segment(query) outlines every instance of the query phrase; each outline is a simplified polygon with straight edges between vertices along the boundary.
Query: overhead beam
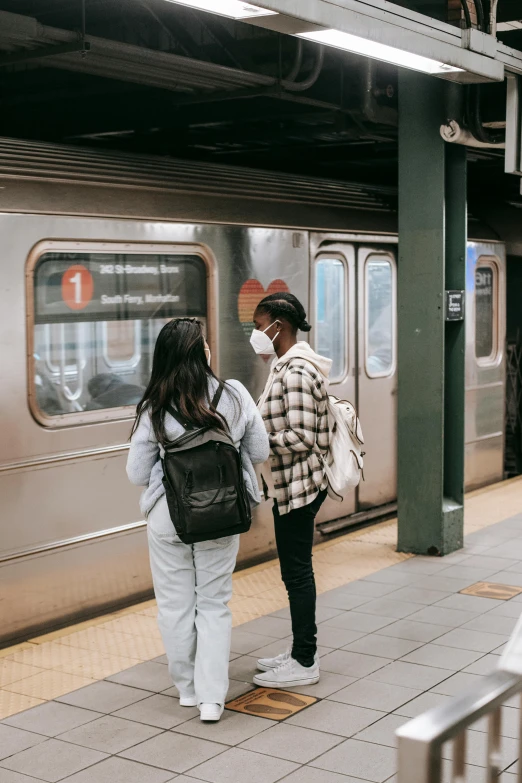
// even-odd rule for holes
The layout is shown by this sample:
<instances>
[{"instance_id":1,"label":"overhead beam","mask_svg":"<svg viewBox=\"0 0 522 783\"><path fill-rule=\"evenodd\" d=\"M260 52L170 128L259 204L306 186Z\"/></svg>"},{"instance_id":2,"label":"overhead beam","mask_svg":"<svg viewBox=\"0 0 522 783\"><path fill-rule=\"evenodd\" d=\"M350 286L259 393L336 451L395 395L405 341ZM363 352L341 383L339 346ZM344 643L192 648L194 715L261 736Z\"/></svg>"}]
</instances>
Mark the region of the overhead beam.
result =
<instances>
[{"instance_id":1,"label":"overhead beam","mask_svg":"<svg viewBox=\"0 0 522 783\"><path fill-rule=\"evenodd\" d=\"M79 53L83 55L87 54L90 50L90 44L88 41L78 40L79 41L60 45L60 44L34 49L28 49L19 51L0 57L0 67L23 63L29 61L62 54Z\"/></svg>"},{"instance_id":2,"label":"overhead beam","mask_svg":"<svg viewBox=\"0 0 522 783\"><path fill-rule=\"evenodd\" d=\"M496 41L490 36L476 30L468 31L383 0L256 0L256 5L277 12L276 15L262 16L247 20L251 24L291 35L332 28L415 54L433 59L463 70L442 74L441 78L464 83L491 81L502 81L504 77L504 65L496 59Z\"/></svg>"}]
</instances>

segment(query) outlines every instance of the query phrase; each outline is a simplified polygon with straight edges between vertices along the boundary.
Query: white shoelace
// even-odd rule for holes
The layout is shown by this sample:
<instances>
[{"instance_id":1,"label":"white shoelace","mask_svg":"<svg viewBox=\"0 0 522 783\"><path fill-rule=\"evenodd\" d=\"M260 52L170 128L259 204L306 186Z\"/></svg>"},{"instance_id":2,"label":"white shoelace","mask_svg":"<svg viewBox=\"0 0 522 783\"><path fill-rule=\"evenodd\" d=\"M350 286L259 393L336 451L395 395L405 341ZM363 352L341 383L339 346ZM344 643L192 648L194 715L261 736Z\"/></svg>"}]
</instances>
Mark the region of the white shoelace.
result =
<instances>
[{"instance_id":1,"label":"white shoelace","mask_svg":"<svg viewBox=\"0 0 522 783\"><path fill-rule=\"evenodd\" d=\"M274 669L274 672L278 672L286 669L292 666L294 662L295 663L298 663L290 656L280 664Z\"/></svg>"},{"instance_id":2,"label":"white shoelace","mask_svg":"<svg viewBox=\"0 0 522 783\"><path fill-rule=\"evenodd\" d=\"M286 670L295 664L296 665L305 670L309 668L312 669L317 663L316 658L312 667L304 667L297 661L290 656L284 661L271 671L275 673Z\"/></svg>"},{"instance_id":3,"label":"white shoelace","mask_svg":"<svg viewBox=\"0 0 522 783\"><path fill-rule=\"evenodd\" d=\"M291 650L289 649L275 657L274 661L279 665L283 662L287 660L291 657Z\"/></svg>"}]
</instances>

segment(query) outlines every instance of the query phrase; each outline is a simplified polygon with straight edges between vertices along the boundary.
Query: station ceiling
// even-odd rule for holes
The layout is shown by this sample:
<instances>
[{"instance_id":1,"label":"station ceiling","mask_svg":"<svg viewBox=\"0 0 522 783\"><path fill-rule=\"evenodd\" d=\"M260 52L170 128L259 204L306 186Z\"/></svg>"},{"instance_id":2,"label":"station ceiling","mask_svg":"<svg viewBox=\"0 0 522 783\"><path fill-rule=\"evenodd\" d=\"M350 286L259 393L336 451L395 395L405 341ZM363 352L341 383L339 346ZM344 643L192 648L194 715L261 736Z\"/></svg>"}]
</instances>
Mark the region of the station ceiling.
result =
<instances>
[{"instance_id":1,"label":"station ceiling","mask_svg":"<svg viewBox=\"0 0 522 783\"><path fill-rule=\"evenodd\" d=\"M307 42L161 0L85 0L85 38L91 50L82 52L82 0L0 0L0 135L150 153L367 182L395 184L397 167L397 70L391 66ZM470 176L477 184L518 193L518 182L503 175L503 150L470 150ZM497 123L504 119L505 92L502 84L481 87L482 122ZM456 0L399 0L399 4L446 21ZM522 19L521 0L499 0L499 20L504 23ZM498 35L511 46L522 49L522 30L514 27Z\"/></svg>"}]
</instances>

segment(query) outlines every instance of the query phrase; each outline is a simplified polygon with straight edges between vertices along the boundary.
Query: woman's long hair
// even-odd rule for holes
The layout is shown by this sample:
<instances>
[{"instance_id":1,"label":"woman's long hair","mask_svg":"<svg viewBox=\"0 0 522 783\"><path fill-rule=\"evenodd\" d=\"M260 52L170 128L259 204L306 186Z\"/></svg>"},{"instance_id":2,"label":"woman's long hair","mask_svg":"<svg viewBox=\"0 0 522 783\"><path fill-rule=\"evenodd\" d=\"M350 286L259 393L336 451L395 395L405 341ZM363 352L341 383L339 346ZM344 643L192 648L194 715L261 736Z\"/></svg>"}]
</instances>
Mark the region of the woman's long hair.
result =
<instances>
[{"instance_id":1,"label":"woman's long hair","mask_svg":"<svg viewBox=\"0 0 522 783\"><path fill-rule=\"evenodd\" d=\"M158 442L164 445L168 440L165 429L165 419L166 407L171 405L179 412L182 418L195 427L209 427L225 430L227 425L225 419L218 413L210 410L209 387L210 378L218 380L207 362L202 325L200 321L190 318L180 318L168 322L159 333L155 347L151 377L143 396L137 407L136 418L132 429L131 438L137 428L142 414L149 412L154 433Z\"/></svg>"}]
</instances>

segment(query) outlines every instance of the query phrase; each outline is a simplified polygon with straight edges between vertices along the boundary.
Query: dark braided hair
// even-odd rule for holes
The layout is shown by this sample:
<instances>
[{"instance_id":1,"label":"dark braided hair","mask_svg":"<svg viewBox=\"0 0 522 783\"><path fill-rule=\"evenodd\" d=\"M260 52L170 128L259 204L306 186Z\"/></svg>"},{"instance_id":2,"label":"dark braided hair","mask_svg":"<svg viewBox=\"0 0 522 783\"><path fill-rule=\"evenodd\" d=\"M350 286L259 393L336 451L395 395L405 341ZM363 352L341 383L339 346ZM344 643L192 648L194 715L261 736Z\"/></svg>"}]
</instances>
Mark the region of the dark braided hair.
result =
<instances>
[{"instance_id":1,"label":"dark braided hair","mask_svg":"<svg viewBox=\"0 0 522 783\"><path fill-rule=\"evenodd\" d=\"M304 332L309 332L312 328L306 319L306 313L301 303L293 294L285 292L281 292L268 295L261 301L256 309L267 314L274 321L281 319L285 320L297 331L298 329Z\"/></svg>"}]
</instances>

